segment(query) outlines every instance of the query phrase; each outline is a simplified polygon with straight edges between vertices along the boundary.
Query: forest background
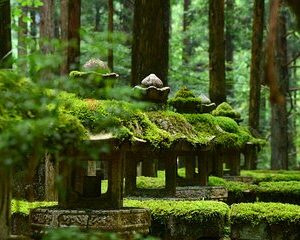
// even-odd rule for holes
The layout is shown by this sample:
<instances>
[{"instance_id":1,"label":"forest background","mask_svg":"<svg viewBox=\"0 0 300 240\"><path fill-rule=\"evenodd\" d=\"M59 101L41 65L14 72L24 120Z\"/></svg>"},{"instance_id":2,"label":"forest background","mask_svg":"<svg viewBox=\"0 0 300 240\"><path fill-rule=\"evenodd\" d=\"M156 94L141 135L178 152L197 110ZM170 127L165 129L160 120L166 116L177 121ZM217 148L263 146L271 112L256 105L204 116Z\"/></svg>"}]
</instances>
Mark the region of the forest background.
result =
<instances>
[{"instance_id":1,"label":"forest background","mask_svg":"<svg viewBox=\"0 0 300 240\"><path fill-rule=\"evenodd\" d=\"M13 66L15 70L25 74L36 82L47 82L62 88L62 81L66 80L63 73L62 67L66 61L64 57L65 42L60 40L64 38L63 23L68 17L66 12L61 11L62 7L68 1L50 0L11 0L12 46ZM210 45L209 38L212 27L209 22L210 1L198 0L171 0L168 13L170 19L169 30L169 60L167 79L163 79L171 88L173 94L184 85L193 91L197 95L204 94L209 96L210 70L209 57ZM136 6L133 0L90 0L81 2L81 12L77 11L81 19L80 42L80 56L78 60L81 66L89 59L96 58L106 61L111 69L120 75L120 86L132 86L132 43L136 32L134 28L134 12L138 11L146 15L147 9L142 9L143 6ZM247 125L249 121L249 105L251 101L250 92L251 52L253 45L253 21L255 9L259 1L264 4L263 19L262 25L264 40L270 29L268 23L271 4L267 1L226 0L224 4L224 30L226 77L226 99L234 108L242 114L243 125ZM286 60L285 78L288 82L288 87L284 93L286 100L286 138L280 138L276 137L278 142L284 142L288 156L288 164L279 167L299 168L300 161L299 154L300 139L299 133L299 69L300 37L294 15L284 6L280 13L285 19L286 33L280 36L286 39ZM269 88L263 84L263 68L259 66L261 89L261 96L259 100L259 128L254 130L255 134L267 140L267 144L260 153L258 160L258 168L269 168L271 164L271 155L275 148L271 149L272 106L269 101ZM150 37L157 35L154 28L142 29ZM262 63L264 58L264 49L261 47L261 57ZM153 17L153 21L161 20ZM48 33L49 25L52 30ZM127 95L125 90L122 94Z\"/></svg>"}]
</instances>

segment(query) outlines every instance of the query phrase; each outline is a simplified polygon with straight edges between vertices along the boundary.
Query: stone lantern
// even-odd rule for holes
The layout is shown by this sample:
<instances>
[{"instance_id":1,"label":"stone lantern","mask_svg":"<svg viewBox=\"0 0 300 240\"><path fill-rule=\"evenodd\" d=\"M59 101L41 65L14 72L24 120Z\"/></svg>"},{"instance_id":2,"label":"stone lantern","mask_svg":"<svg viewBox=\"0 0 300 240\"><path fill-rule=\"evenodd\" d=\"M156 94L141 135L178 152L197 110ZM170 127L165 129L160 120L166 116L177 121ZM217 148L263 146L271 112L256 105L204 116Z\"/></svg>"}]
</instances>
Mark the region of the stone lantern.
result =
<instances>
[{"instance_id":1,"label":"stone lantern","mask_svg":"<svg viewBox=\"0 0 300 240\"><path fill-rule=\"evenodd\" d=\"M144 209L129 209L123 208L123 157L126 150L126 144L119 141L110 134L99 134L101 135L91 136L89 141L86 141L84 146L81 150L75 149L59 163L59 174L62 178L62 184L57 208L38 208L31 211L30 216L30 221L32 229L38 236L42 233L44 228L49 228L76 226L83 230L104 231L116 232L128 236L133 232L148 233L150 224L150 214L148 210ZM98 161L103 161L107 163L107 189L106 193L101 193L101 186L102 176L98 176L96 167ZM89 157L91 152L97 157L93 158Z\"/></svg>"},{"instance_id":2,"label":"stone lantern","mask_svg":"<svg viewBox=\"0 0 300 240\"><path fill-rule=\"evenodd\" d=\"M140 85L134 87L134 90L140 93L143 100L156 103L166 103L170 89L169 87L165 87L163 86L163 82L154 74L150 74L150 75L146 77L142 80Z\"/></svg>"}]
</instances>

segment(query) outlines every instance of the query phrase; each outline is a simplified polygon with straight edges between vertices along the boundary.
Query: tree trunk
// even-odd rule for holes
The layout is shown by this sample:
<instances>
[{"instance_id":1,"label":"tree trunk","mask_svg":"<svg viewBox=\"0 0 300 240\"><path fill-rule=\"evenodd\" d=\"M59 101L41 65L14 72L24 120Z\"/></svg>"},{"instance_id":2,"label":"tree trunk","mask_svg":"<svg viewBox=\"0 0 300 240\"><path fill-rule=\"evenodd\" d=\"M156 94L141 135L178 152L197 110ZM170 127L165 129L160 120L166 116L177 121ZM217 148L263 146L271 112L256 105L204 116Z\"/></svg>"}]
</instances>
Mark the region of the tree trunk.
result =
<instances>
[{"instance_id":1,"label":"tree trunk","mask_svg":"<svg viewBox=\"0 0 300 240\"><path fill-rule=\"evenodd\" d=\"M225 55L224 32L224 0L209 0L209 91L210 99L217 104L219 104L226 101L226 95L225 72Z\"/></svg>"},{"instance_id":2,"label":"tree trunk","mask_svg":"<svg viewBox=\"0 0 300 240\"><path fill-rule=\"evenodd\" d=\"M122 30L126 33L130 34L132 31L132 22L133 20L131 12L133 11L133 4L128 0L122 0L122 5L121 18Z\"/></svg>"},{"instance_id":3,"label":"tree trunk","mask_svg":"<svg viewBox=\"0 0 300 240\"><path fill-rule=\"evenodd\" d=\"M152 73L156 74L163 82L165 87L167 84L169 53L169 37L170 15L170 0L136 0L134 10L133 38L132 55L132 76L131 85L133 86L138 85L143 78Z\"/></svg>"},{"instance_id":4,"label":"tree trunk","mask_svg":"<svg viewBox=\"0 0 300 240\"><path fill-rule=\"evenodd\" d=\"M61 31L62 39L67 45L64 62L62 64L61 73L66 75L72 70L79 69L80 47L80 27L81 5L81 0L61 0Z\"/></svg>"},{"instance_id":5,"label":"tree trunk","mask_svg":"<svg viewBox=\"0 0 300 240\"><path fill-rule=\"evenodd\" d=\"M0 58L0 69L3 68L10 68L12 67L11 56L12 45L11 38L11 18L10 1L8 0L2 0L0 6Z\"/></svg>"},{"instance_id":6,"label":"tree trunk","mask_svg":"<svg viewBox=\"0 0 300 240\"><path fill-rule=\"evenodd\" d=\"M286 97L284 97L282 103L271 102L272 115L271 122L271 150L272 148L271 157L271 169L288 169L288 124L286 102ZM278 72L278 83L280 93L282 96L286 96L288 89L288 77L287 54L287 41L286 37L287 33L286 28L286 20L285 15L281 14L278 21L278 30L277 34L275 54L276 58L276 64Z\"/></svg>"},{"instance_id":7,"label":"tree trunk","mask_svg":"<svg viewBox=\"0 0 300 240\"><path fill-rule=\"evenodd\" d=\"M54 0L43 0L43 6L41 6L40 13L41 20L40 23L40 48L43 54L48 54L52 52L51 45L50 47L49 40L52 40L54 37L54 18L55 20L54 12Z\"/></svg>"},{"instance_id":8,"label":"tree trunk","mask_svg":"<svg viewBox=\"0 0 300 240\"><path fill-rule=\"evenodd\" d=\"M108 41L109 45L108 54L108 67L109 67L112 72L113 70L113 38L114 24L113 20L114 12L113 0L108 0Z\"/></svg>"},{"instance_id":9,"label":"tree trunk","mask_svg":"<svg viewBox=\"0 0 300 240\"><path fill-rule=\"evenodd\" d=\"M18 54L18 58L19 60L22 59L19 63L19 67L24 70L26 71L27 69L27 56L28 52L27 45L27 36L28 32L27 21L23 19L26 18L27 18L28 12L28 8L26 7L21 7L22 14L21 15L18 19L18 48L17 46Z\"/></svg>"},{"instance_id":10,"label":"tree trunk","mask_svg":"<svg viewBox=\"0 0 300 240\"><path fill-rule=\"evenodd\" d=\"M94 5L95 9L95 26L94 30L98 32L100 31L100 9L101 5L99 0L97 0Z\"/></svg>"},{"instance_id":11,"label":"tree trunk","mask_svg":"<svg viewBox=\"0 0 300 240\"><path fill-rule=\"evenodd\" d=\"M235 0L226 0L226 13L225 30L226 28L225 37L225 51L226 69L226 73L228 73L232 72L232 66L234 58L234 31L235 13L234 8L235 4ZM234 93L233 84L233 80L231 74L226 74L226 87L227 95L233 98L233 91Z\"/></svg>"},{"instance_id":12,"label":"tree trunk","mask_svg":"<svg viewBox=\"0 0 300 240\"><path fill-rule=\"evenodd\" d=\"M264 20L264 0L255 0L254 5L253 23L252 30L252 46L251 55L252 53L250 76L250 88L249 111L249 128L255 132L259 132L260 106L260 96L262 77L262 56L263 42Z\"/></svg>"},{"instance_id":13,"label":"tree trunk","mask_svg":"<svg viewBox=\"0 0 300 240\"><path fill-rule=\"evenodd\" d=\"M191 21L191 17L189 11L191 3L191 0L184 0L184 4L183 23L183 52L182 54L183 64L186 64L185 65L189 63L189 60L192 54L192 44L191 39L189 35L188 31Z\"/></svg>"}]
</instances>

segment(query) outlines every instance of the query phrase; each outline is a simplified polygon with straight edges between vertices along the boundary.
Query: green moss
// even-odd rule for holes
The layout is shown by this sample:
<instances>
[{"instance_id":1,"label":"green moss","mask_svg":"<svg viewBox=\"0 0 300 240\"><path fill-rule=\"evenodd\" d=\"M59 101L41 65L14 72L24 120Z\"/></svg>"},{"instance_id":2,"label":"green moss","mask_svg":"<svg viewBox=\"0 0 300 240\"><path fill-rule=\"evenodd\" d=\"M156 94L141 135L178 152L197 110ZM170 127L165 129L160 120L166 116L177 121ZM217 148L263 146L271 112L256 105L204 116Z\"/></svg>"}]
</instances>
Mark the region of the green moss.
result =
<instances>
[{"instance_id":1,"label":"green moss","mask_svg":"<svg viewBox=\"0 0 300 240\"><path fill-rule=\"evenodd\" d=\"M175 94L174 98L169 99L168 101L168 105L172 108L174 108L177 112L184 113L194 113L201 112L201 100L200 98L196 98L194 94L188 88L184 87L183 87Z\"/></svg>"},{"instance_id":2,"label":"green moss","mask_svg":"<svg viewBox=\"0 0 300 240\"><path fill-rule=\"evenodd\" d=\"M265 203L262 202L258 203L246 203L236 204L232 205L230 215L231 220L232 224L238 224L242 223L256 225L260 223L279 224L284 224L282 225L291 224L300 224L300 206L288 204L276 203Z\"/></svg>"},{"instance_id":3,"label":"green moss","mask_svg":"<svg viewBox=\"0 0 300 240\"><path fill-rule=\"evenodd\" d=\"M269 202L276 202L291 203L300 204L300 182L296 181L280 181L276 182L260 182L257 191L257 195L260 201Z\"/></svg>"},{"instance_id":4,"label":"green moss","mask_svg":"<svg viewBox=\"0 0 300 240\"><path fill-rule=\"evenodd\" d=\"M300 171L296 171L278 170L242 170L240 175L253 177L255 183L265 182L274 181L300 181Z\"/></svg>"},{"instance_id":5,"label":"green moss","mask_svg":"<svg viewBox=\"0 0 300 240\"><path fill-rule=\"evenodd\" d=\"M222 178L211 176L209 178L209 186L221 186L225 187L228 191L228 194L231 195L232 198L241 198L245 192L255 192L257 188L257 186L255 185L242 182L230 181L228 181Z\"/></svg>"},{"instance_id":6,"label":"green moss","mask_svg":"<svg viewBox=\"0 0 300 240\"><path fill-rule=\"evenodd\" d=\"M27 215L29 215L30 209L36 208L39 207L46 207L55 206L59 203L55 202L32 202L17 200L12 200L11 205L11 210L12 214L17 213L21 213Z\"/></svg>"},{"instance_id":7,"label":"green moss","mask_svg":"<svg viewBox=\"0 0 300 240\"><path fill-rule=\"evenodd\" d=\"M216 109L212 111L212 115L217 116L222 116L229 117L235 119L239 119L240 117L240 113L236 112L228 103L224 102L219 105L218 105Z\"/></svg>"},{"instance_id":8,"label":"green moss","mask_svg":"<svg viewBox=\"0 0 300 240\"><path fill-rule=\"evenodd\" d=\"M184 86L175 93L175 98L195 98L195 96L191 90Z\"/></svg>"},{"instance_id":9,"label":"green moss","mask_svg":"<svg viewBox=\"0 0 300 240\"><path fill-rule=\"evenodd\" d=\"M147 200L143 201L135 200L125 200L124 202L125 206L130 207L136 207L149 208L153 219L158 221L165 222L172 216L179 220L192 222L194 223L196 222L200 224L210 222L227 222L228 220L229 207L225 203L213 201L172 201L160 200L156 199L154 200Z\"/></svg>"}]
</instances>

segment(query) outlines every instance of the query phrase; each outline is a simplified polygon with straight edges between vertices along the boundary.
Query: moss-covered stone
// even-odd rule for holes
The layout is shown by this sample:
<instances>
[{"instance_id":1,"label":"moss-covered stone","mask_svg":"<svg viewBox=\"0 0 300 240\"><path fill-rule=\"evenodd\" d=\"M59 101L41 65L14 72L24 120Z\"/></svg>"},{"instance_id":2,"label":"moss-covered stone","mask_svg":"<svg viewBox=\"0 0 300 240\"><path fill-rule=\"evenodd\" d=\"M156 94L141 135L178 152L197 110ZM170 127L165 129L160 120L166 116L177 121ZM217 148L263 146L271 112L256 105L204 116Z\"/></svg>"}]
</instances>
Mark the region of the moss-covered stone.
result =
<instances>
[{"instance_id":1,"label":"moss-covered stone","mask_svg":"<svg viewBox=\"0 0 300 240\"><path fill-rule=\"evenodd\" d=\"M235 119L240 119L240 113L239 113L232 108L228 103L224 102L219 105L218 105L216 109L212 111L212 115L217 116L223 116Z\"/></svg>"},{"instance_id":2,"label":"moss-covered stone","mask_svg":"<svg viewBox=\"0 0 300 240\"><path fill-rule=\"evenodd\" d=\"M257 195L259 199L259 201L268 202L278 202L287 203L300 204L300 182L296 181L279 181L277 182L260 182L258 187L257 190Z\"/></svg>"},{"instance_id":3,"label":"moss-covered stone","mask_svg":"<svg viewBox=\"0 0 300 240\"><path fill-rule=\"evenodd\" d=\"M174 98L169 99L168 104L178 112L183 113L200 113L201 111L201 98L196 98L192 91L185 87L183 87L175 94Z\"/></svg>"},{"instance_id":4,"label":"moss-covered stone","mask_svg":"<svg viewBox=\"0 0 300 240\"><path fill-rule=\"evenodd\" d=\"M287 225L292 223L296 223L300 225L300 206L296 205L279 203L270 203L259 202L255 203L244 203L236 204L232 205L230 215L231 220L232 224L243 223L251 224L255 225L261 222L272 224L276 224L283 223Z\"/></svg>"}]
</instances>

